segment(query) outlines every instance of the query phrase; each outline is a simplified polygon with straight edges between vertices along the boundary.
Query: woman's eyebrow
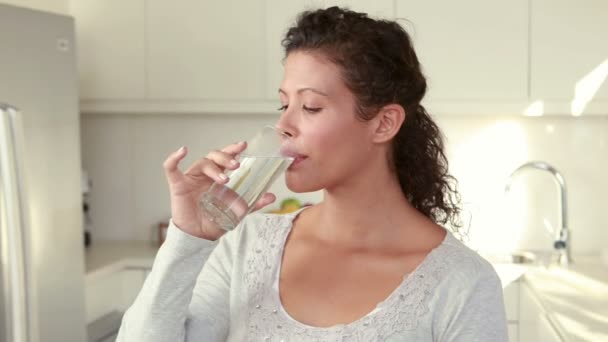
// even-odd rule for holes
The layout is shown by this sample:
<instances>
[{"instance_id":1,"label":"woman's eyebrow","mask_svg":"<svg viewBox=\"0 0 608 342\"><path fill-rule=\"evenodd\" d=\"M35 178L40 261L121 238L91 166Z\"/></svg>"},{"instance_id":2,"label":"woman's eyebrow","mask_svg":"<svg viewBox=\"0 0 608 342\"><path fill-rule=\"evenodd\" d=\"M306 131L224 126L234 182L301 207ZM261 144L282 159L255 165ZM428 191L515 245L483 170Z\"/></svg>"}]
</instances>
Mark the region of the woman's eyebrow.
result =
<instances>
[{"instance_id":1,"label":"woman's eyebrow","mask_svg":"<svg viewBox=\"0 0 608 342\"><path fill-rule=\"evenodd\" d=\"M326 93L321 91L314 88L308 87L304 87L306 88L301 88L297 90L297 93L300 93L306 91L311 91L317 94L328 97L327 96L329 95ZM288 95L287 94L284 90L279 88L278 91L279 93L283 93L284 95Z\"/></svg>"}]
</instances>

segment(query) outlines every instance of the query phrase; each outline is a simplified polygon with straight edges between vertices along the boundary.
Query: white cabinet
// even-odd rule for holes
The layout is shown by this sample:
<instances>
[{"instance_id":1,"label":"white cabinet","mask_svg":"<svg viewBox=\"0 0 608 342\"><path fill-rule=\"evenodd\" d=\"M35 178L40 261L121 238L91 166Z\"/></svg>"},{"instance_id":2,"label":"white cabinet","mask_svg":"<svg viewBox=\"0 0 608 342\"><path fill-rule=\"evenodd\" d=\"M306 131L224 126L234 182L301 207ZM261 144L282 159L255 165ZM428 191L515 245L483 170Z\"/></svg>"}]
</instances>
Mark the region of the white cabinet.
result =
<instances>
[{"instance_id":1,"label":"white cabinet","mask_svg":"<svg viewBox=\"0 0 608 342\"><path fill-rule=\"evenodd\" d=\"M563 342L562 338L559 335L547 316L543 314L540 318L538 330L543 342Z\"/></svg>"},{"instance_id":2,"label":"white cabinet","mask_svg":"<svg viewBox=\"0 0 608 342\"><path fill-rule=\"evenodd\" d=\"M519 319L519 303L520 281L516 281L509 284L503 291L507 320L510 322L517 322Z\"/></svg>"},{"instance_id":3,"label":"white cabinet","mask_svg":"<svg viewBox=\"0 0 608 342\"><path fill-rule=\"evenodd\" d=\"M86 302L86 320L87 324L93 322L101 317L114 311L123 312L130 307L140 291L149 270L142 268L126 268L109 274L91 279L87 279L85 292Z\"/></svg>"},{"instance_id":4,"label":"white cabinet","mask_svg":"<svg viewBox=\"0 0 608 342\"><path fill-rule=\"evenodd\" d=\"M121 272L122 288L121 294L122 296L121 308L124 310L131 306L139 293L142 287L148 272L146 269L136 268L127 268Z\"/></svg>"},{"instance_id":5,"label":"white cabinet","mask_svg":"<svg viewBox=\"0 0 608 342\"><path fill-rule=\"evenodd\" d=\"M85 289L86 317L86 323L88 324L113 311L120 311L123 304L122 290L123 284L120 271L92 280L87 279Z\"/></svg>"},{"instance_id":6,"label":"white cabinet","mask_svg":"<svg viewBox=\"0 0 608 342\"><path fill-rule=\"evenodd\" d=\"M283 75L283 71L282 62L284 57L284 53L281 42L289 27L294 25L297 17L302 11L333 6L340 6L347 7L355 11L360 11L368 13L372 16L392 19L394 16L394 0L379 0L375 1L363 0L298 0L292 1L270 0L265 0L266 4L265 21L266 35L265 46L267 54L266 66L268 74L265 97L269 100L274 100L278 104L278 89L281 83Z\"/></svg>"},{"instance_id":7,"label":"white cabinet","mask_svg":"<svg viewBox=\"0 0 608 342\"><path fill-rule=\"evenodd\" d=\"M78 64L80 87L80 99L88 100L113 99L111 100L140 99L145 98L145 35L144 31L145 11L145 0L131 0L127 1L113 0L79 0L70 2L70 12L75 18Z\"/></svg>"},{"instance_id":8,"label":"white cabinet","mask_svg":"<svg viewBox=\"0 0 608 342\"><path fill-rule=\"evenodd\" d=\"M520 288L520 310L519 333L519 341L525 342L532 341L555 342L560 342L562 341L552 325L544 309L531 289L523 282Z\"/></svg>"},{"instance_id":9,"label":"white cabinet","mask_svg":"<svg viewBox=\"0 0 608 342\"><path fill-rule=\"evenodd\" d=\"M519 340L519 325L516 323L508 323L508 332L509 342L518 342Z\"/></svg>"},{"instance_id":10,"label":"white cabinet","mask_svg":"<svg viewBox=\"0 0 608 342\"><path fill-rule=\"evenodd\" d=\"M413 38L414 45L428 81L427 103L432 104L441 101L469 101L502 102L511 101L518 102L527 100L528 50L528 0L503 1L468 0L460 1L419 1L409 0L396 2L396 18L402 18L403 26Z\"/></svg>"},{"instance_id":11,"label":"white cabinet","mask_svg":"<svg viewBox=\"0 0 608 342\"><path fill-rule=\"evenodd\" d=\"M533 341L552 342L560 342L562 341L550 321L545 310L532 290L527 283L521 279L508 285L503 291L508 326L509 342L529 342Z\"/></svg>"},{"instance_id":12,"label":"white cabinet","mask_svg":"<svg viewBox=\"0 0 608 342\"><path fill-rule=\"evenodd\" d=\"M608 20L608 2L601 0L584 0L575 2L567 0L533 0L531 4L531 96L533 100L561 103L561 107L555 109L563 112L576 114L585 113L591 108L598 105L600 101L604 101L604 112L606 112L608 97Z\"/></svg>"},{"instance_id":13,"label":"white cabinet","mask_svg":"<svg viewBox=\"0 0 608 342\"><path fill-rule=\"evenodd\" d=\"M161 0L147 0L147 23L148 53L146 63L148 71L148 96L156 100L170 99L175 100L238 101L264 98L265 70L264 32L265 18L263 0L241 1L234 0L218 1L184 0L176 2Z\"/></svg>"},{"instance_id":14,"label":"white cabinet","mask_svg":"<svg viewBox=\"0 0 608 342\"><path fill-rule=\"evenodd\" d=\"M503 294L505 306L508 325L509 342L519 342L519 332L520 300L519 296L520 288L520 281L516 281L511 283L503 290Z\"/></svg>"},{"instance_id":15,"label":"white cabinet","mask_svg":"<svg viewBox=\"0 0 608 342\"><path fill-rule=\"evenodd\" d=\"M507 319L509 338L509 342L519 342L519 295L520 281L515 281L505 287L503 291L503 295L505 304L505 310L507 315Z\"/></svg>"},{"instance_id":16,"label":"white cabinet","mask_svg":"<svg viewBox=\"0 0 608 342\"><path fill-rule=\"evenodd\" d=\"M159 0L79 0L70 2L70 11L76 21L82 111L92 113L204 112L209 113L274 113L277 103L277 91L283 76L281 38L301 10L338 5L369 13L373 17L396 18L411 35L429 85L424 103L432 114L521 114L535 101L543 101L542 112L554 114L586 113L600 114L608 112L608 45L606 41L608 3L601 0L583 0L579 3L566 0L523 0L503 1L465 0L456 2L400 0L294 0L209 1L185 0L174 2Z\"/></svg>"}]
</instances>

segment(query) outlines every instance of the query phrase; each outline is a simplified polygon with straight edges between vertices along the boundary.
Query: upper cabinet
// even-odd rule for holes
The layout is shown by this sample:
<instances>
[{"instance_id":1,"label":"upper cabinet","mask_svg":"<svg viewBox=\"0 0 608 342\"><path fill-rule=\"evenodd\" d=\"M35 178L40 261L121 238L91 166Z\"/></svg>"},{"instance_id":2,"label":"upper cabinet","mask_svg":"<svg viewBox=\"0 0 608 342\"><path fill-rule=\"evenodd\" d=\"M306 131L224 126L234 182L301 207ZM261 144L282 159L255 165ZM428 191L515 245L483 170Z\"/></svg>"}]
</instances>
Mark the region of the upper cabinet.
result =
<instances>
[{"instance_id":1,"label":"upper cabinet","mask_svg":"<svg viewBox=\"0 0 608 342\"><path fill-rule=\"evenodd\" d=\"M509 101L523 101L527 100L528 30L528 0L500 1L470 0L456 1L419 1L396 1L396 16L413 39L418 56L428 80L427 100L431 102L456 100Z\"/></svg>"},{"instance_id":2,"label":"upper cabinet","mask_svg":"<svg viewBox=\"0 0 608 342\"><path fill-rule=\"evenodd\" d=\"M145 95L145 68L144 64L145 56L145 0L131 0L127 1L115 0L79 0L70 2L70 13L74 16L76 29L78 66L80 83L80 100L106 99L110 100L143 99Z\"/></svg>"},{"instance_id":3,"label":"upper cabinet","mask_svg":"<svg viewBox=\"0 0 608 342\"><path fill-rule=\"evenodd\" d=\"M262 99L264 95L266 58L264 49L265 37L265 13L262 1L242 1L236 0L214 1L186 0L177 1L155 0L147 0L147 31L148 51L146 63L148 71L148 96L153 99L220 101L237 101Z\"/></svg>"},{"instance_id":4,"label":"upper cabinet","mask_svg":"<svg viewBox=\"0 0 608 342\"><path fill-rule=\"evenodd\" d=\"M410 34L427 78L429 87L424 103L432 114L608 114L608 44L604 43L608 25L608 3L601 0L521 0L505 1L465 0L461 1L367 0L334 1L324 0L280 0L221 1L180 0L172 2L160 0L79 0L70 2L70 10L76 21L81 94L81 110L86 113L274 113L278 103L277 90L282 82L284 53L281 43L287 29L295 23L297 14L305 10L337 5L368 13L374 17L398 20Z\"/></svg>"},{"instance_id":5,"label":"upper cabinet","mask_svg":"<svg viewBox=\"0 0 608 342\"><path fill-rule=\"evenodd\" d=\"M281 43L289 27L294 26L298 14L306 10L321 8L326 8L332 6L343 6L355 11L365 12L374 17L390 18L394 17L394 0L378 0L374 1L364 0L337 1L307 0L284 1L278 0L266 0L266 11L265 16L267 61L266 63L268 74L266 89L266 98L269 100L274 100L278 102L278 89L281 83L283 75L283 65L284 51Z\"/></svg>"},{"instance_id":6,"label":"upper cabinet","mask_svg":"<svg viewBox=\"0 0 608 342\"><path fill-rule=\"evenodd\" d=\"M584 0L575 2L567 0L533 0L531 4L531 99L556 105L556 110L575 115L601 110L599 104L608 101L608 21L608 2L601 0ZM603 112L608 114L608 110L604 105Z\"/></svg>"}]
</instances>

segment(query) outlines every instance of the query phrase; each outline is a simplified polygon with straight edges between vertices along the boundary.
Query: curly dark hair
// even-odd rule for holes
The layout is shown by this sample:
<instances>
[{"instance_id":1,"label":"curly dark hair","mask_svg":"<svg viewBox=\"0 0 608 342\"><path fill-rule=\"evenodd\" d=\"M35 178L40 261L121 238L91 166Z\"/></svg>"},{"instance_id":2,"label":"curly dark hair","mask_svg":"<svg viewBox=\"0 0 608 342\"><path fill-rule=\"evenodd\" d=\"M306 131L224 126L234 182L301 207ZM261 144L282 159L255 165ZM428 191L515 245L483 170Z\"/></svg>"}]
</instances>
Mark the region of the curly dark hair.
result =
<instances>
[{"instance_id":1,"label":"curly dark hair","mask_svg":"<svg viewBox=\"0 0 608 342\"><path fill-rule=\"evenodd\" d=\"M289 28L282 42L286 56L293 51L308 51L320 54L340 67L344 82L357 99L356 108L358 118L362 120L372 120L383 106L396 103L403 106L407 117L392 143L392 153L388 158L392 168L397 174L403 193L415 208L436 223L449 224L454 228L460 228L460 197L456 189L456 179L448 173L448 162L444 152L443 134L420 103L428 87L408 33L395 21L372 19L365 14L334 6L329 8L302 12L298 17L294 26Z\"/></svg>"}]
</instances>

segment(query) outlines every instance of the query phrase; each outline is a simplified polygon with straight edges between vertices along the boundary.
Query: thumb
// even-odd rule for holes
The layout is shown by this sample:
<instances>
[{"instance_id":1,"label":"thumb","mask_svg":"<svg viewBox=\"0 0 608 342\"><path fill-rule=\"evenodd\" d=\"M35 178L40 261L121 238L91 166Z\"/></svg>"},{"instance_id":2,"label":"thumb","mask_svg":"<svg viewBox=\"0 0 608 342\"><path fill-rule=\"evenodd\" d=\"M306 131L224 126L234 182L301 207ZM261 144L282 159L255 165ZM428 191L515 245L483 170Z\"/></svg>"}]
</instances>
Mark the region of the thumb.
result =
<instances>
[{"instance_id":1,"label":"thumb","mask_svg":"<svg viewBox=\"0 0 608 342\"><path fill-rule=\"evenodd\" d=\"M274 194L270 193L264 193L256 203L254 206L253 211L256 211L261 209L271 204L276 200L276 196Z\"/></svg>"}]
</instances>

